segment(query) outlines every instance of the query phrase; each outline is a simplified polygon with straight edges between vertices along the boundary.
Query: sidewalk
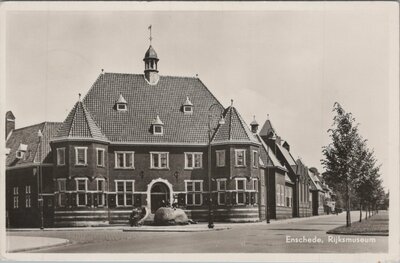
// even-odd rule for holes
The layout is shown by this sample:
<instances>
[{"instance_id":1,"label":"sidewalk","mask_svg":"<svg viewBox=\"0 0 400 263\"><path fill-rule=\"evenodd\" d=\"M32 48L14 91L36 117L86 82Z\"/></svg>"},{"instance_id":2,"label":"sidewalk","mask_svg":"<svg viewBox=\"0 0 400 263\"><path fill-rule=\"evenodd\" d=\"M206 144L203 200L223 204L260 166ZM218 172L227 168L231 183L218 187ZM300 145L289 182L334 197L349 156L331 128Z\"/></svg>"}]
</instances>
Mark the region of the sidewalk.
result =
<instances>
[{"instance_id":1,"label":"sidewalk","mask_svg":"<svg viewBox=\"0 0 400 263\"><path fill-rule=\"evenodd\" d=\"M245 227L253 225L263 225L267 224L265 220L260 222L240 223L218 222L214 222L214 229L208 229L208 222L201 222L197 224L182 225L168 226L157 226L145 225L138 227L130 227L128 224L124 225L118 225L86 227L70 227L48 228L41 229L37 228L8 228L7 231L8 233L15 232L38 231L91 231L96 230L103 231L110 230L131 231L168 232L189 232L212 231L224 230L239 227ZM279 220L272 219L270 222L271 225L278 224L286 224L306 220L313 218L320 218L324 217L337 216L330 213L330 215L324 215L308 217L296 218L283 219Z\"/></svg>"},{"instance_id":2,"label":"sidewalk","mask_svg":"<svg viewBox=\"0 0 400 263\"><path fill-rule=\"evenodd\" d=\"M69 243L69 240L65 239L56 238L38 237L16 236L7 236L6 243L6 252L9 253L21 252L33 250L42 248L46 248L56 246L65 245Z\"/></svg>"},{"instance_id":3,"label":"sidewalk","mask_svg":"<svg viewBox=\"0 0 400 263\"><path fill-rule=\"evenodd\" d=\"M197 224L169 226L155 226L145 225L138 227L131 227L127 225L104 226L94 227L73 227L51 228L40 229L38 228L28 228L22 229L18 228L12 229L7 229L7 252L21 252L56 246L60 246L68 244L69 240L65 239L41 237L19 236L12 236L12 233L23 232L28 232L69 231L75 231L79 232L90 231L110 231L133 232L205 232L227 230L237 228L243 228L258 225L267 225L266 221L260 221L262 222L248 223L222 223L216 222L213 229L208 229L208 222L202 222ZM271 220L269 225L290 224L314 218L332 217L336 217L336 215L323 215L318 216L299 218L295 218L279 220Z\"/></svg>"}]
</instances>

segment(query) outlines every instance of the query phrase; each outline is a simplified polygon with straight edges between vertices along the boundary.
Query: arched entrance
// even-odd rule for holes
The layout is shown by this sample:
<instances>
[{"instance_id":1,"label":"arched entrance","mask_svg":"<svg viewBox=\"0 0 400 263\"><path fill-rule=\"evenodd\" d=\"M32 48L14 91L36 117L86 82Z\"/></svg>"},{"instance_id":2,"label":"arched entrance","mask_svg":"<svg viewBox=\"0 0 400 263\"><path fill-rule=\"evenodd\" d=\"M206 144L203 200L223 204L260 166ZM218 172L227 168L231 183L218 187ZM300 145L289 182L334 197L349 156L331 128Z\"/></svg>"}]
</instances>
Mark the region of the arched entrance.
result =
<instances>
[{"instance_id":1,"label":"arched entrance","mask_svg":"<svg viewBox=\"0 0 400 263\"><path fill-rule=\"evenodd\" d=\"M168 186L164 183L160 182L156 182L151 188L151 194L150 192L151 198L151 212L153 213L160 207L165 206L170 204L170 195Z\"/></svg>"}]
</instances>

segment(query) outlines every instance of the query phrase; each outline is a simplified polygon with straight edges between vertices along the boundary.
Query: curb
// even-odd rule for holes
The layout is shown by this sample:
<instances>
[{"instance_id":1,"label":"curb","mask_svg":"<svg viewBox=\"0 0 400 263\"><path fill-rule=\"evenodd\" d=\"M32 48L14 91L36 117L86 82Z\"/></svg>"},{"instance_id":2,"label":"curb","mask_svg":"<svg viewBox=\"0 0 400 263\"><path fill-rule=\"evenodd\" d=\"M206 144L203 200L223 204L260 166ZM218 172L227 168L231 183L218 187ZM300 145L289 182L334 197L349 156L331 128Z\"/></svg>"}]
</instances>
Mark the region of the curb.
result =
<instances>
[{"instance_id":1,"label":"curb","mask_svg":"<svg viewBox=\"0 0 400 263\"><path fill-rule=\"evenodd\" d=\"M231 229L231 227L222 227L210 229L206 228L192 229L185 229L181 228L173 229L167 229L163 228L163 229L150 228L148 229L139 227L137 228L131 228L122 229L123 232L203 232L218 231Z\"/></svg>"},{"instance_id":2,"label":"curb","mask_svg":"<svg viewBox=\"0 0 400 263\"><path fill-rule=\"evenodd\" d=\"M389 234L387 233L355 233L339 232L329 231L325 233L328 233L326 234L341 235L350 235L367 236L389 236Z\"/></svg>"},{"instance_id":3,"label":"curb","mask_svg":"<svg viewBox=\"0 0 400 263\"><path fill-rule=\"evenodd\" d=\"M6 250L6 253L17 253L33 251L43 249L56 247L63 246L70 244L72 244L73 243L69 240L64 240L66 241L55 244L44 246L33 247L27 248L16 249Z\"/></svg>"}]
</instances>

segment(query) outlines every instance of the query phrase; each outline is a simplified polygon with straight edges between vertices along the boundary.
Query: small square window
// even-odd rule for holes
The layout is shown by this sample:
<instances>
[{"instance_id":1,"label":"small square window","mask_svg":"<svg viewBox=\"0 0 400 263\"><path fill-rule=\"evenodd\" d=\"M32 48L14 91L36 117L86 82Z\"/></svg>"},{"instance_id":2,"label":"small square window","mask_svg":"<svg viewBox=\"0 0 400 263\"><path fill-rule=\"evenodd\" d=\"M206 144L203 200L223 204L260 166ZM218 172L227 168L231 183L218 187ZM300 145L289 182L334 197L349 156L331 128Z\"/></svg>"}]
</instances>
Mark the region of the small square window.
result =
<instances>
[{"instance_id":1,"label":"small square window","mask_svg":"<svg viewBox=\"0 0 400 263\"><path fill-rule=\"evenodd\" d=\"M159 125L154 125L153 128L153 133L156 135L162 135L163 133L163 126Z\"/></svg>"},{"instance_id":2,"label":"small square window","mask_svg":"<svg viewBox=\"0 0 400 263\"><path fill-rule=\"evenodd\" d=\"M193 113L193 107L191 106L184 106L183 109L184 109L184 113L188 113L189 114Z\"/></svg>"},{"instance_id":3,"label":"small square window","mask_svg":"<svg viewBox=\"0 0 400 263\"><path fill-rule=\"evenodd\" d=\"M24 154L24 152L22 151L17 151L16 154L16 158L21 159L23 158Z\"/></svg>"},{"instance_id":4,"label":"small square window","mask_svg":"<svg viewBox=\"0 0 400 263\"><path fill-rule=\"evenodd\" d=\"M126 111L127 109L127 105L125 104L120 103L122 104L117 104L117 110L122 111Z\"/></svg>"}]
</instances>

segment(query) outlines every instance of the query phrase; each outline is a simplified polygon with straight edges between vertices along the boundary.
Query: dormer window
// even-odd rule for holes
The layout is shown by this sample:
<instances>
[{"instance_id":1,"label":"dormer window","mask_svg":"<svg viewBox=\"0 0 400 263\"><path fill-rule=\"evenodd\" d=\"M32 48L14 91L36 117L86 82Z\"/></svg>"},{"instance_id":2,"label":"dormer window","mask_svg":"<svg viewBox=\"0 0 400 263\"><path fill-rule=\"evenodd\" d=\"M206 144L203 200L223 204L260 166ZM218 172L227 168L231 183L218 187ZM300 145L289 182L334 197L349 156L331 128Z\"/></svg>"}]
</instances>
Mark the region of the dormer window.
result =
<instances>
[{"instance_id":1,"label":"dormer window","mask_svg":"<svg viewBox=\"0 0 400 263\"><path fill-rule=\"evenodd\" d=\"M28 145L24 144L21 143L18 148L16 152L16 158L21 159L22 159L24 155L27 150Z\"/></svg>"},{"instance_id":2,"label":"dormer window","mask_svg":"<svg viewBox=\"0 0 400 263\"><path fill-rule=\"evenodd\" d=\"M183 110L184 114L192 114L193 112L193 105L189 98L190 97L187 97L185 103L183 105Z\"/></svg>"},{"instance_id":3,"label":"dormer window","mask_svg":"<svg viewBox=\"0 0 400 263\"><path fill-rule=\"evenodd\" d=\"M159 115L157 115L157 117L153 120L152 124L153 132L154 135L163 135L163 128L164 124L163 123L159 117Z\"/></svg>"},{"instance_id":4,"label":"dormer window","mask_svg":"<svg viewBox=\"0 0 400 263\"><path fill-rule=\"evenodd\" d=\"M21 159L23 158L24 154L24 152L22 151L17 151L16 154L16 158Z\"/></svg>"},{"instance_id":5,"label":"dormer window","mask_svg":"<svg viewBox=\"0 0 400 263\"><path fill-rule=\"evenodd\" d=\"M116 102L115 106L118 112L119 111L127 111L127 102L124 98L122 94L121 93L117 101Z\"/></svg>"}]
</instances>

